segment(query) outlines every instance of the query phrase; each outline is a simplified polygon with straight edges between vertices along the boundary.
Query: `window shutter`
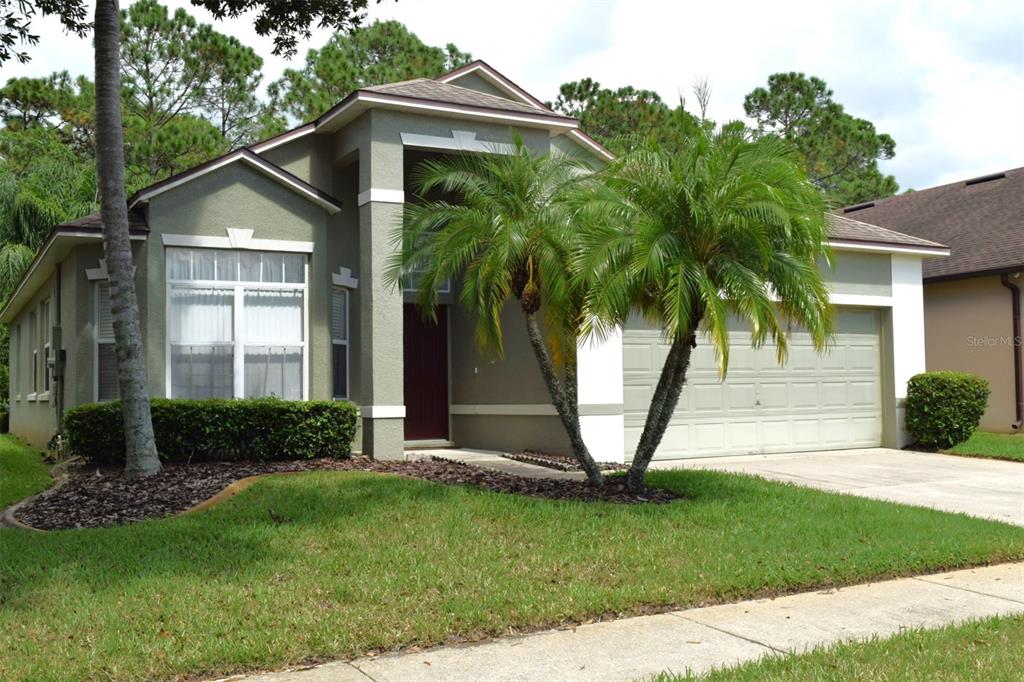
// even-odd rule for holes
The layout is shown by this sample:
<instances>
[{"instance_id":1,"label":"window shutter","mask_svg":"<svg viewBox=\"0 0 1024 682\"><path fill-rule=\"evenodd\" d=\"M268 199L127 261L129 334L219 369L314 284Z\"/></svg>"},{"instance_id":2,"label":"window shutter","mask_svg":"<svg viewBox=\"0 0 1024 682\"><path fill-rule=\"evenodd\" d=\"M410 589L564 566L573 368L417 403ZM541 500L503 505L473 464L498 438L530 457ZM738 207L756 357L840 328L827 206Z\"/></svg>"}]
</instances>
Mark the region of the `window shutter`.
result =
<instances>
[{"instance_id":1,"label":"window shutter","mask_svg":"<svg viewBox=\"0 0 1024 682\"><path fill-rule=\"evenodd\" d=\"M347 341L348 320L347 319L347 290L340 287L334 287L332 290L331 309L331 332L332 340L337 341Z\"/></svg>"},{"instance_id":2,"label":"window shutter","mask_svg":"<svg viewBox=\"0 0 1024 682\"><path fill-rule=\"evenodd\" d=\"M114 343L98 343L97 396L99 401L116 400L119 396L116 349Z\"/></svg>"},{"instance_id":3,"label":"window shutter","mask_svg":"<svg viewBox=\"0 0 1024 682\"><path fill-rule=\"evenodd\" d=\"M114 338L109 283L98 283L97 328L96 334L98 339L107 339L111 340Z\"/></svg>"}]
</instances>

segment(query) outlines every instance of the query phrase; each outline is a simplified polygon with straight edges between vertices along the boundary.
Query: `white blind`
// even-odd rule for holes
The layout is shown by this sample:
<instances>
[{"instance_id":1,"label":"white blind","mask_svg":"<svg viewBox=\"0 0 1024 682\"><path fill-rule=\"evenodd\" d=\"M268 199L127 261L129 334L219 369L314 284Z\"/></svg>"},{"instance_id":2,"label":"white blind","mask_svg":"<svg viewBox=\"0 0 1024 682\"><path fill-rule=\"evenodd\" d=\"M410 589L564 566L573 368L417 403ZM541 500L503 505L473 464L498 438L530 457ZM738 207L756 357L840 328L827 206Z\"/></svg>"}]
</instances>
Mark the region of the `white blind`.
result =
<instances>
[{"instance_id":1,"label":"white blind","mask_svg":"<svg viewBox=\"0 0 1024 682\"><path fill-rule=\"evenodd\" d=\"M97 285L97 318L96 322L97 328L96 333L97 339L102 341L114 339L109 283L100 281Z\"/></svg>"},{"instance_id":2,"label":"white blind","mask_svg":"<svg viewBox=\"0 0 1024 682\"><path fill-rule=\"evenodd\" d=\"M301 345L303 341L303 292L299 290L269 290L247 289L244 294L244 326L246 343L272 344L288 344Z\"/></svg>"},{"instance_id":3,"label":"white blind","mask_svg":"<svg viewBox=\"0 0 1024 682\"><path fill-rule=\"evenodd\" d=\"M170 306L168 314L168 332L171 344L202 344L229 343L233 341L233 315L234 291L227 289L172 287L170 294Z\"/></svg>"}]
</instances>

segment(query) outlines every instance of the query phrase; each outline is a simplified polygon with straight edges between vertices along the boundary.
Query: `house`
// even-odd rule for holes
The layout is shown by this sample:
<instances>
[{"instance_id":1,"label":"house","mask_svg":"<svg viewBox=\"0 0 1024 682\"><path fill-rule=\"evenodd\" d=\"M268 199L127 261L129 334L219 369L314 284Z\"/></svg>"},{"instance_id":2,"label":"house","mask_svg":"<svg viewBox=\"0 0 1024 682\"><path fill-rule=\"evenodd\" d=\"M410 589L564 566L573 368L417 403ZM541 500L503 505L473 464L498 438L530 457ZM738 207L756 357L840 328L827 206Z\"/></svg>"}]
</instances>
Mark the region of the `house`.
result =
<instances>
[{"instance_id":1,"label":"house","mask_svg":"<svg viewBox=\"0 0 1024 682\"><path fill-rule=\"evenodd\" d=\"M382 278L407 193L409 171L425 158L465 152L500 153L514 129L533 150L583 155L598 165L612 156L578 128L577 121L554 112L484 62L477 61L434 80L423 79L359 89L311 123L223 156L147 188L129 198L150 394L175 398L279 396L289 399L350 399L361 407L361 427L356 448L379 458L400 458L405 447L447 444L479 448L566 451L568 446L515 309L506 310L506 357L502 362L477 352L470 316L456 303L455 282L443 294L438 325L425 324L411 304L414 293L388 287ZM794 332L789 364L779 368L773 347L751 350L748 331L736 326L729 381L719 382L711 348L699 345L679 410L666 435L660 457L678 457L904 444L899 420L906 379L924 369L921 272L923 259L949 253L941 244L836 216L831 239L837 266L828 272L838 313L837 348L819 356L799 329ZM11 328L11 431L37 445L54 435L62 408L118 396L108 288L97 215L57 226L0 316ZM658 331L638 320L601 342L585 343L579 353L579 404L584 435L598 460L621 461L635 446L666 349Z\"/></svg>"},{"instance_id":2,"label":"house","mask_svg":"<svg viewBox=\"0 0 1024 682\"><path fill-rule=\"evenodd\" d=\"M1024 280L1024 167L843 208L843 215L951 246L951 257L944 259L928 259L923 266L926 364L928 370L955 370L977 374L988 380L991 390L988 408L981 421L982 430L1001 432L1019 432L1024 418L1024 371L1022 367L1021 296Z\"/></svg>"}]
</instances>

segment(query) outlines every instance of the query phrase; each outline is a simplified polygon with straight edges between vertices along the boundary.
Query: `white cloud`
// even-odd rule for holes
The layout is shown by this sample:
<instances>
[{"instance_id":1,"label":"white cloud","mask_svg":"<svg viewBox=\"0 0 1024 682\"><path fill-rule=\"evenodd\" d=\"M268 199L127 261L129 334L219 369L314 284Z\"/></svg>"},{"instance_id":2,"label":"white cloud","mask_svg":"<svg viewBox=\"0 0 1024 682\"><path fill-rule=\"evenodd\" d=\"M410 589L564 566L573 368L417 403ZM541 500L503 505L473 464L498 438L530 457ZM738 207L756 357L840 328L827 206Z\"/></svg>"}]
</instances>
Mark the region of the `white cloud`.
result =
<instances>
[{"instance_id":1,"label":"white cloud","mask_svg":"<svg viewBox=\"0 0 1024 682\"><path fill-rule=\"evenodd\" d=\"M742 97L776 71L798 70L825 78L849 112L868 119L897 140L897 157L883 166L904 186L921 188L1024 164L1024 15L1024 4L1010 0L983 2L864 1L860 2L736 2L690 3L649 0L526 0L502 3L465 0L388 0L370 5L370 18L398 18L431 45L451 42L487 61L542 99L554 99L561 83L589 76L608 86L632 85L654 89L672 103L699 78L707 77L713 89L710 115L721 120L743 116ZM43 38L30 65L5 64L2 76L43 75L61 68L80 74L92 72L91 42L62 35L57 23L47 19L36 24ZM219 29L252 45L264 56L267 81L278 76L290 64L270 55L272 42L255 36L247 19L219 23ZM328 33L318 29L290 65L300 65L306 48L322 45ZM185 7L204 22L213 19L184 0L173 0L169 5Z\"/></svg>"}]
</instances>

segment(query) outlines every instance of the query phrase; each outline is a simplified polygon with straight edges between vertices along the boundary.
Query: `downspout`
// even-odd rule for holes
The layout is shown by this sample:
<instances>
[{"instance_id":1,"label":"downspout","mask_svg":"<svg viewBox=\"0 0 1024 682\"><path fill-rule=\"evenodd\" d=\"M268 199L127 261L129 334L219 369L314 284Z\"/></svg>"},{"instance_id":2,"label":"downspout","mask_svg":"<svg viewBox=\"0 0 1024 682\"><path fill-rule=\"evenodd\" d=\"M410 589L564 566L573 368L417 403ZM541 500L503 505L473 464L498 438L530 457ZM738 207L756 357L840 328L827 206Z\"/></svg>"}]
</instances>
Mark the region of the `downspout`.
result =
<instances>
[{"instance_id":1,"label":"downspout","mask_svg":"<svg viewBox=\"0 0 1024 682\"><path fill-rule=\"evenodd\" d=\"M1011 345L1014 361L1015 421L1011 426L1016 431L1020 430L1024 421L1024 387L1022 381L1024 370L1022 366L1021 308L1021 292L1018 285L1010 281L1009 273L1002 273L1001 278L1002 285L1011 291L1012 313L1012 334Z\"/></svg>"}]
</instances>

